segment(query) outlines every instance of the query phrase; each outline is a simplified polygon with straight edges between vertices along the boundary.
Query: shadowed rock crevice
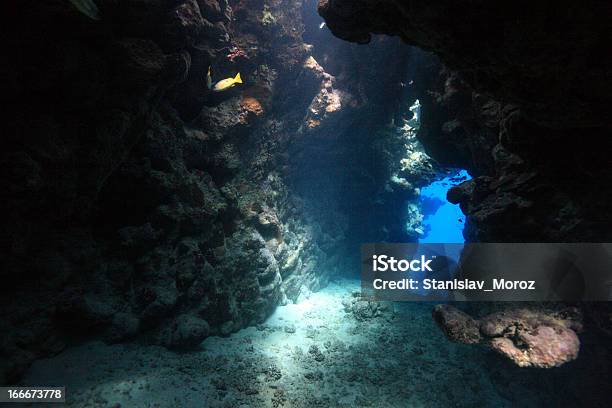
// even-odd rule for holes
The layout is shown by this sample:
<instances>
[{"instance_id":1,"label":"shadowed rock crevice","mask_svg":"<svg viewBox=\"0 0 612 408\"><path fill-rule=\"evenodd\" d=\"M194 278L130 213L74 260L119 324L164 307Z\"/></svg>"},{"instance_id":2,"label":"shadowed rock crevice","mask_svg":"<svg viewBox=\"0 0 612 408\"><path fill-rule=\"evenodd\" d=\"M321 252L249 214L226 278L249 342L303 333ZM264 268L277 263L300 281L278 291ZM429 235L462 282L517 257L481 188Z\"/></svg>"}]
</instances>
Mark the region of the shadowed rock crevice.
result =
<instances>
[{"instance_id":1,"label":"shadowed rock crevice","mask_svg":"<svg viewBox=\"0 0 612 408\"><path fill-rule=\"evenodd\" d=\"M580 3L565 1L552 4L548 2L506 1L496 2L476 1L467 5L451 1L430 2L421 0L398 1L394 0L319 0L319 12L335 35L346 40L364 43L370 42L373 32L399 36L406 42L434 52L452 69L459 71L463 78L479 91L486 91L502 102L522 105L533 120L555 127L574 127L599 126L609 124L604 112L610 101L609 62L598 58L609 53L609 31L606 22L610 9L606 2L596 0Z\"/></svg>"},{"instance_id":2,"label":"shadowed rock crevice","mask_svg":"<svg viewBox=\"0 0 612 408\"><path fill-rule=\"evenodd\" d=\"M423 123L418 136L427 153L441 164L468 169L474 178L448 190L448 200L459 205L467 218L464 236L470 242L606 242L610 240L612 195L608 186L612 181L609 132L612 127L607 110L611 102L610 61L609 4L600 1L551 3L514 1L486 2L367 0L318 0L318 11L336 36L352 42L369 43L383 34L398 36L406 43L431 51L440 58L441 64L430 65L419 95L423 105ZM450 339L465 343L485 342L520 366L554 367L576 358L579 346L576 330L563 324L544 325L537 309L510 309L509 315L493 314L491 319L500 319L501 332L494 335L481 328L489 326L449 306L438 306L433 316ZM609 310L609 305L597 306L581 304L580 309L595 323L590 330L609 327L609 318L602 318L601 309Z\"/></svg>"},{"instance_id":3,"label":"shadowed rock crevice","mask_svg":"<svg viewBox=\"0 0 612 408\"><path fill-rule=\"evenodd\" d=\"M404 2L389 0L329 1L321 0L317 8L334 34L349 41L370 42L373 33L397 35L405 41L436 53L448 68L432 69L423 111L425 125L419 136L428 153L443 164L462 164L477 177L450 191L449 200L460 205L468 219L465 234L468 241L499 242L554 242L607 241L612 221L609 216L610 192L598 187L611 181L609 150L611 121L605 111L610 104L609 60L602 56L610 54L608 24L604 21L610 13L606 2L594 1L583 4L568 2L552 5L545 2L474 2L468 5L447 1L432 3L415 0Z\"/></svg>"}]
</instances>

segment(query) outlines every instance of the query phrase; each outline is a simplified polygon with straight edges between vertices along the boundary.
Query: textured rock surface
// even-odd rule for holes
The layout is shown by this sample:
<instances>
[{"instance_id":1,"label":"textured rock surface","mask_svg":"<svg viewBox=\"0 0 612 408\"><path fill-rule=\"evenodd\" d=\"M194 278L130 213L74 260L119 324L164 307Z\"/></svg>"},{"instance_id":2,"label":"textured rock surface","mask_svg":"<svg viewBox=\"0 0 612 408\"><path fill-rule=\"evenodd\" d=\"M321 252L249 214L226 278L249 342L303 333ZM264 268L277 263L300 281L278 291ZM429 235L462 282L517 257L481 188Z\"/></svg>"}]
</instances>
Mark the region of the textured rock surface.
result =
<instances>
[{"instance_id":1,"label":"textured rock surface","mask_svg":"<svg viewBox=\"0 0 612 408\"><path fill-rule=\"evenodd\" d=\"M431 62L426 73L422 73L416 91L423 104L423 124L418 135L427 152L442 165L467 168L474 178L450 190L447 199L459 204L467 219L464 235L468 242L608 242L612 225L610 208L612 175L606 169L610 168L610 116L601 110L610 105L612 81L605 73L610 71L609 59L601 57L610 53L609 28L606 21L610 6L597 0L585 3L564 2L555 4L518 2L472 3L381 0L320 0L318 9L335 35L350 41L365 43L376 39L375 33L398 35L406 42L435 52L445 66ZM579 343L573 328L551 324L530 323L514 336L495 337L491 344L518 364L551 367L576 358ZM475 339L469 317L439 307L433 314L452 340ZM609 333L609 306L580 305L592 324L591 329ZM524 325L527 311L517 309L514 323L502 324L502 330Z\"/></svg>"},{"instance_id":2,"label":"textured rock surface","mask_svg":"<svg viewBox=\"0 0 612 408\"><path fill-rule=\"evenodd\" d=\"M224 335L261 322L278 304L297 300L324 285L335 267L325 262L343 236L339 228L333 236L308 226L319 222L316 212L308 217L296 207L297 197L288 187L277 166L292 130L266 116L273 107L273 84L286 89L288 77L301 70L309 51L291 18L300 16L300 5L275 3L270 12L277 15L273 28L261 25L260 3L230 5L225 1L100 2L101 22L87 21L66 2L22 3L11 8L13 17L30 23L12 27L7 36L13 57L2 80L7 89L1 98L12 101L0 161L7 170L2 181L4 225L1 239L8 251L2 258L2 326L3 330L1 378L13 381L32 359L60 351L72 336L97 335L112 343L137 338L174 348L194 348L210 333ZM217 80L228 72L241 71L246 79L244 93L237 89L219 96L208 92L204 78L210 64ZM288 111L303 117L314 93L285 100ZM241 23L229 24L235 15Z\"/></svg>"},{"instance_id":3,"label":"textured rock surface","mask_svg":"<svg viewBox=\"0 0 612 408\"><path fill-rule=\"evenodd\" d=\"M389 320L393 319L393 305L389 302L383 302L371 300L361 297L361 292L353 292L350 297L342 298L342 305L345 312L351 315L355 319L362 322L377 318L384 318Z\"/></svg>"},{"instance_id":4,"label":"textured rock surface","mask_svg":"<svg viewBox=\"0 0 612 408\"><path fill-rule=\"evenodd\" d=\"M610 69L608 59L596 57L609 54L609 30L605 21L609 8L604 2L550 4L513 2L475 2L465 6L449 1L436 2L383 0L335 1L320 0L319 11L335 35L351 41L367 42L372 40L372 32L398 35L406 42L434 51L451 70L432 67L426 92L422 92L424 126L419 135L429 154L443 164L467 168L476 178L450 194L453 201L460 203L468 219L465 233L468 240L488 242L607 241L612 220L603 214L609 214L609 191L594 186L593 176L597 175L597 186L610 184L609 158L610 140L606 136L611 126L609 116L601 110L610 104L612 82L606 74ZM576 142L577 135L585 142Z\"/></svg>"},{"instance_id":5,"label":"textured rock surface","mask_svg":"<svg viewBox=\"0 0 612 408\"><path fill-rule=\"evenodd\" d=\"M478 1L465 5L448 0L433 3L423 0L319 0L319 11L335 35L350 41L370 42L372 32L398 35L406 42L436 52L448 66L460 72L477 89L489 92L497 98L523 106L532 117L556 127L595 126L610 123L604 110L611 102L611 83L606 74L610 68L609 61L597 60L596 55L609 55L609 45L602 41L609 36L609 28L606 22L610 9L606 3L595 0L579 4L568 0L557 4L508 1L494 2Z\"/></svg>"},{"instance_id":6,"label":"textured rock surface","mask_svg":"<svg viewBox=\"0 0 612 408\"><path fill-rule=\"evenodd\" d=\"M467 314L449 305L438 305L432 310L433 318L449 339L456 342L469 344L481 342L481 337L478 323L471 317Z\"/></svg>"},{"instance_id":7,"label":"textured rock surface","mask_svg":"<svg viewBox=\"0 0 612 408\"><path fill-rule=\"evenodd\" d=\"M601 107L610 95L605 80L594 90L575 81L575 71L587 72L586 83L602 76L585 58L594 45L590 35L579 45L571 34L562 55L573 50L576 64L555 64L519 49L507 50L516 63L505 64L495 47L491 61L484 61L476 54L491 47L478 46L466 53L461 26L433 24L449 37L422 36L458 74L443 67L434 58L387 37L374 37L371 48L333 41L327 30L319 30L301 1L132 0L99 2L102 19L93 23L63 0L11 4L9 18L28 23L7 27L6 61L1 67L5 116L0 162L3 169L0 206L4 222L0 240L7 252L0 259L0 329L5 334L0 345L0 380L14 381L32 360L53 354L85 335L116 342L135 339L178 349L195 348L206 335L226 335L261 322L279 304L305 299L343 265L344 252L362 242L416 240L420 213L405 204L416 197L419 185L432 175L435 167L404 128L409 106L418 98L423 104L422 144L441 164L466 167L479 177L450 193L469 216L467 235L470 240L600 239L609 232L608 203L590 181L606 184L611 175L602 174L610 141L601 125ZM215 95L206 88L205 74L211 65L215 81L241 71L245 84ZM351 309L364 319L381 316L379 306L359 300ZM544 66L546 81L536 85L526 64L536 61L534 73ZM379 10L392 10L395 21L405 15L381 3L367 18L377 19ZM413 2L415 14L427 33L430 19L417 12L420 2ZM596 13L596 9L567 22L570 29ZM522 92L552 88L562 82L558 95ZM349 18L366 3L357 0L342 15ZM588 133L590 143L576 145L574 136ZM602 327L610 327L606 312L596 314ZM549 71L559 65L570 67L559 77ZM489 5L481 10L484 21L490 14ZM582 96L600 97L598 106ZM339 25L330 20L329 26L338 33ZM368 20L357 29L368 30Z\"/></svg>"},{"instance_id":8,"label":"textured rock surface","mask_svg":"<svg viewBox=\"0 0 612 408\"><path fill-rule=\"evenodd\" d=\"M449 305L437 305L433 312L434 319L449 339L456 342L470 344L483 342L521 367L529 367L548 368L557 367L578 357L580 342L576 333L582 330L582 317L577 308L570 308L554 310L534 309L511 309L490 314L478 320L474 319L467 314Z\"/></svg>"},{"instance_id":9,"label":"textured rock surface","mask_svg":"<svg viewBox=\"0 0 612 408\"><path fill-rule=\"evenodd\" d=\"M556 367L573 360L578 356L580 342L574 331L561 327L539 326L530 333L520 333L514 341L508 338L496 338L491 341L491 347L509 358L516 364L521 367L530 367L549 368Z\"/></svg>"},{"instance_id":10,"label":"textured rock surface","mask_svg":"<svg viewBox=\"0 0 612 408\"><path fill-rule=\"evenodd\" d=\"M403 200L391 210L376 196L389 175L386 166L401 159L379 149L380 165L372 160L373 133L380 142L390 134L384 130L396 112L402 94L403 64L389 73L388 62L410 57L398 41L383 39L375 48L358 50L312 24L309 32L302 21L316 17L316 10L294 1L259 1L233 2L209 0L98 2L102 19L93 22L74 10L68 1L51 0L36 4L24 1L11 7L11 17L29 24L11 26L7 33L7 64L1 67L8 121L3 122L1 207L5 226L0 234L6 253L0 258L2 332L0 379L14 382L33 359L57 353L72 341L89 335L109 342L142 341L178 349L196 348L207 335L225 335L262 322L278 305L304 299L323 286L343 264L343 251L358 242L375 240L401 216ZM207 90L205 78L211 65L214 81L241 72L245 84L215 95ZM374 204L384 222L364 226L362 220ZM377 59L364 73L358 61ZM335 146L324 155L317 149ZM347 189L354 184L368 189ZM356 136L351 128L364 129ZM350 126L356 116L361 124Z\"/></svg>"},{"instance_id":11,"label":"textured rock surface","mask_svg":"<svg viewBox=\"0 0 612 408\"><path fill-rule=\"evenodd\" d=\"M174 323L164 328L159 335L158 342L163 345L171 349L185 350L197 348L201 343L209 334L209 326L206 321L191 315L181 315L176 318Z\"/></svg>"}]
</instances>

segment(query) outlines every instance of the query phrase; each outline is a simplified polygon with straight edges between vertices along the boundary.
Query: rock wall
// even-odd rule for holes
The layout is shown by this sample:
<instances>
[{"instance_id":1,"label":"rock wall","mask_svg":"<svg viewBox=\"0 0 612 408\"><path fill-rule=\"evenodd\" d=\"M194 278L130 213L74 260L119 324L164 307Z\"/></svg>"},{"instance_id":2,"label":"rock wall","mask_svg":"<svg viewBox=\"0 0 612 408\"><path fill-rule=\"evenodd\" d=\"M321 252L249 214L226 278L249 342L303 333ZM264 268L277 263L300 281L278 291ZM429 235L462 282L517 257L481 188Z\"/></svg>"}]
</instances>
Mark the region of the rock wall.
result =
<instances>
[{"instance_id":1,"label":"rock wall","mask_svg":"<svg viewBox=\"0 0 612 408\"><path fill-rule=\"evenodd\" d=\"M609 216L610 179L609 140L610 119L604 111L610 103L609 61L601 56L609 54L609 31L605 21L609 8L604 2L594 1L586 3L512 2L476 2L466 6L449 1L432 3L418 0L403 2L392 0L329 1L320 0L319 11L334 34L350 41L369 42L373 33L397 34L406 42L435 52L449 69L433 70L428 97L424 104L424 117L428 115L427 126L419 135L428 152L442 163L467 167L476 177L449 193L450 202L460 203L468 219L465 237L471 241L510 242L533 241L608 241L612 220Z\"/></svg>"},{"instance_id":2,"label":"rock wall","mask_svg":"<svg viewBox=\"0 0 612 408\"><path fill-rule=\"evenodd\" d=\"M2 258L2 353L1 377L14 380L32 359L60 351L69 341L94 334L113 342L136 338L178 349L196 346L207 334L227 334L262 321L278 303L293 301L326 284L335 267L329 255L344 235L340 229L335 235L323 234L324 227L301 208L296 196L287 189L281 167L291 128L275 115L275 87L286 88L288 79L302 71L308 51L291 19L301 13L299 1L289 7L277 1L267 13L262 2L190 1L99 1L101 21L92 21L66 1L24 2L12 6L12 16L29 24L13 27L8 36L13 54L3 72L9 116L2 152L4 229L1 237L7 251ZM246 79L244 92L234 90L216 96L206 88L206 70L212 64L215 80L240 70ZM295 104L293 110L303 116L308 104Z\"/></svg>"},{"instance_id":3,"label":"rock wall","mask_svg":"<svg viewBox=\"0 0 612 408\"><path fill-rule=\"evenodd\" d=\"M379 237L374 217L367 216L380 181L389 177L387 153L373 156L372 133L382 145L402 97L403 64L390 73L387 62L410 57L398 41L382 39L377 47L366 49L324 39L327 32L311 22L316 10L314 1L151 0L97 1L101 20L92 20L64 0L11 3L10 18L28 23L9 27L6 38L9 57L2 65L3 100L8 111L0 157L2 168L3 255L0 261L0 328L4 334L0 346L0 377L5 382L15 381L32 360L61 351L69 343L94 336L110 342L137 340L183 350L197 346L206 335L225 335L265 319L279 303L297 301L322 286L345 266L345 252L368 237ZM208 90L206 75L210 66L214 81L241 73L244 84L217 94ZM379 203L376 208L390 226L403 209L400 204L391 212ZM363 72L363 59L378 59Z\"/></svg>"},{"instance_id":4,"label":"rock wall","mask_svg":"<svg viewBox=\"0 0 612 408\"><path fill-rule=\"evenodd\" d=\"M319 0L318 9L335 35L346 40L362 43L370 42L373 34L398 35L404 42L435 52L443 64L430 64L416 93L423 102L423 125L418 135L427 152L442 165L466 168L475 178L449 190L447 199L460 205L467 218L464 234L467 241L480 242L609 242L612 223L610 207L611 190L610 155L610 116L604 111L610 104L610 62L602 56L609 54L609 5L598 1L583 3L518 2L472 3L381 0ZM451 340L468 343L485 342L520 366L552 367L576 358L580 341L570 329L553 329L537 315L541 305L529 305L528 309L509 304L499 305L488 303L465 306L474 315L490 314L478 321L451 307L439 306L434 310L434 317ZM585 326L600 344L606 344L611 325L609 304L583 304L578 308L585 316ZM522 329L504 332L503 326L510 322ZM559 313L559 304L545 315ZM493 320L498 326L486 325Z\"/></svg>"},{"instance_id":5,"label":"rock wall","mask_svg":"<svg viewBox=\"0 0 612 408\"><path fill-rule=\"evenodd\" d=\"M437 53L448 66L461 72L462 76L479 90L485 90L499 100L520 105L534 121L558 128L602 126L610 124L604 109L610 102L609 61L597 58L609 53L609 28L606 23L609 12L609 4L596 0L580 3L568 1L554 2L503 1L492 3L478 1L465 5L449 0L433 3L422 0L399 1L395 0L319 0L319 11L335 35L346 40L364 43L370 41L372 33L382 33L399 36L406 42Z\"/></svg>"},{"instance_id":6,"label":"rock wall","mask_svg":"<svg viewBox=\"0 0 612 408\"><path fill-rule=\"evenodd\" d=\"M299 142L291 146L292 158L301 177L295 177L294 188L311 201L320 203L323 208L334 206L343 217L347 226L346 243L351 250L347 257L354 260L363 242L415 242L419 234L406 226L420 227L420 211L415 211L419 187L427 183L438 169L437 164L422 153L418 142L412 138L406 122L412 118L411 106L421 95L420 87L426 76L421 68L436 60L432 55L404 45L397 39L379 36L367 47L336 40L326 27L318 28L318 21L305 12L305 20L308 24L304 36L313 46L313 58L306 61L321 78L323 86L311 105L306 120L299 133ZM305 180L317 180L317 189L313 190L309 184L303 185ZM359 266L353 265L352 270L359 271ZM305 84L295 84L295 89ZM314 7L309 12L314 15Z\"/></svg>"}]
</instances>

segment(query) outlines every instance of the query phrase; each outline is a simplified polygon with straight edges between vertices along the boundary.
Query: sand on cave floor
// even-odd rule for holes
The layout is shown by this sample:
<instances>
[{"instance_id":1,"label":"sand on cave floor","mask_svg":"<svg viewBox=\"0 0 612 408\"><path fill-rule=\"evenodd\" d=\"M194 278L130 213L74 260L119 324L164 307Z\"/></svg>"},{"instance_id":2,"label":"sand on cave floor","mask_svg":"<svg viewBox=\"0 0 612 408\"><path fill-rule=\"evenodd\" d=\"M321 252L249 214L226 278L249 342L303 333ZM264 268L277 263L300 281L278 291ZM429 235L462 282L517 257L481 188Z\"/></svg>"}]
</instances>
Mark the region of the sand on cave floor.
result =
<instances>
[{"instance_id":1,"label":"sand on cave floor","mask_svg":"<svg viewBox=\"0 0 612 408\"><path fill-rule=\"evenodd\" d=\"M360 290L356 281L341 281L330 285L301 303L281 307L261 326L244 329L228 337L210 337L203 342L201 350L187 353L173 353L161 347L130 344L109 345L94 342L67 349L56 357L36 362L25 376L22 384L66 386L68 407L324 407L486 407L539 405L537 390L529 390L517 385L504 389L492 382L486 356L491 359L502 358L478 347L453 344L445 339L431 319L431 303L389 303L390 310L379 312L380 316L358 319L354 313L346 312L343 304L354 299L351 293Z\"/></svg>"}]
</instances>

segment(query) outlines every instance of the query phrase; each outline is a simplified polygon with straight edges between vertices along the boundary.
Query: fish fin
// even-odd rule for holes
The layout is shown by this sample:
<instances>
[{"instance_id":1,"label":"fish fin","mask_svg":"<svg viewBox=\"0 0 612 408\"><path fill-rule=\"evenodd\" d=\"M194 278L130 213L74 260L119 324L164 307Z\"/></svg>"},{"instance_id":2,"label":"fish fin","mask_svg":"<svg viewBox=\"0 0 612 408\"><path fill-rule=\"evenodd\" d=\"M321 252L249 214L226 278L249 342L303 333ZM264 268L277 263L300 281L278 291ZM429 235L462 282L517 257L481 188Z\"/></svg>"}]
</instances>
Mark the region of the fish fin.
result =
<instances>
[{"instance_id":1,"label":"fish fin","mask_svg":"<svg viewBox=\"0 0 612 408\"><path fill-rule=\"evenodd\" d=\"M207 83L207 88L210 90L212 87L212 79L211 70L211 66L209 66L208 68L207 75L207 79L206 77Z\"/></svg>"},{"instance_id":2,"label":"fish fin","mask_svg":"<svg viewBox=\"0 0 612 408\"><path fill-rule=\"evenodd\" d=\"M93 0L69 0L81 13L85 15L94 20L100 20L99 14L99 10L96 4Z\"/></svg>"},{"instance_id":3,"label":"fish fin","mask_svg":"<svg viewBox=\"0 0 612 408\"><path fill-rule=\"evenodd\" d=\"M243 82L241 78L240 73L239 73L235 76L234 81L235 83L242 84Z\"/></svg>"}]
</instances>

